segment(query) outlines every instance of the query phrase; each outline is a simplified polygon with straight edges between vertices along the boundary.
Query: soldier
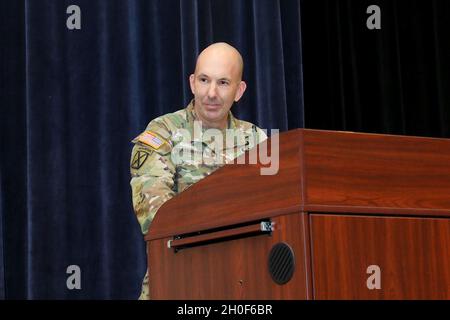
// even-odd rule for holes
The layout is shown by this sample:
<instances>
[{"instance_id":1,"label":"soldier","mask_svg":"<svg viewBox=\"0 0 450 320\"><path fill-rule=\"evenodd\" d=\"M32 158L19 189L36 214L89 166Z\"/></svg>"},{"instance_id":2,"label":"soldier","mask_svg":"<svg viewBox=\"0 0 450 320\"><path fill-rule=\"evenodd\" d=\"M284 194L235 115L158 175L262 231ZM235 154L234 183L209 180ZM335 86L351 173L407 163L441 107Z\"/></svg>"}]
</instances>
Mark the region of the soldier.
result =
<instances>
[{"instance_id":1,"label":"soldier","mask_svg":"<svg viewBox=\"0 0 450 320\"><path fill-rule=\"evenodd\" d=\"M243 63L242 57L236 49L225 43L215 43L204 49L198 57L194 74L190 75L190 85L194 98L185 109L158 117L150 122L144 132L134 139L130 166L131 176L132 199L134 210L141 227L142 233L146 234L155 215L163 203L211 173L224 164L228 163L246 151L267 138L266 133L251 123L236 119L230 111L231 106L242 97L247 85L242 81ZM150 299L147 269L139 299Z\"/></svg>"}]
</instances>

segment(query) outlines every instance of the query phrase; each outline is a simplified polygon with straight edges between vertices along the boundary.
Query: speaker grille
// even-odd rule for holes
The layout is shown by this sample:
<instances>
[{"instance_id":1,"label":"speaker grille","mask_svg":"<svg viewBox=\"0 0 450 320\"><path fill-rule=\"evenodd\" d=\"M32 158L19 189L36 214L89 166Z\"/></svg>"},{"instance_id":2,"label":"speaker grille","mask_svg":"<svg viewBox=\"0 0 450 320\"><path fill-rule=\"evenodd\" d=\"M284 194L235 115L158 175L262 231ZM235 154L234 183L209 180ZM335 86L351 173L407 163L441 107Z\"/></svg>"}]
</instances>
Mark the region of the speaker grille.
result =
<instances>
[{"instance_id":1,"label":"speaker grille","mask_svg":"<svg viewBox=\"0 0 450 320\"><path fill-rule=\"evenodd\" d=\"M269 255L268 264L269 272L274 282L280 285L287 283L292 278L295 268L295 262L294 253L292 249L288 244L284 243L278 243L272 247Z\"/></svg>"}]
</instances>

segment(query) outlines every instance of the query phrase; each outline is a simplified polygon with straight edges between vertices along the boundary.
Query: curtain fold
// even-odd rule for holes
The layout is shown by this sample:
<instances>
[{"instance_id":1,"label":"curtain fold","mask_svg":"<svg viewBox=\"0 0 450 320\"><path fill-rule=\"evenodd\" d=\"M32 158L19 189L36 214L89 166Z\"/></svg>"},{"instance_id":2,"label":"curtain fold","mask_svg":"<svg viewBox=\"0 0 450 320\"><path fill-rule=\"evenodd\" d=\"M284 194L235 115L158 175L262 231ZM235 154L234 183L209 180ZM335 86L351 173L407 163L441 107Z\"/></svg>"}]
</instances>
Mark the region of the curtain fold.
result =
<instances>
[{"instance_id":1,"label":"curtain fold","mask_svg":"<svg viewBox=\"0 0 450 320\"><path fill-rule=\"evenodd\" d=\"M231 109L237 117L253 122L264 128L277 128L284 130L303 126L303 115L299 11L299 0L226 1L220 0L87 1L2 1L1 112L1 138L0 170L1 192L0 257L0 294L12 299L137 299L146 266L145 245L132 209L129 182L130 141L143 130L149 121L157 116L183 108L192 98L187 76L193 71L197 54L211 42L226 41L240 49L245 61L244 77L249 87L244 99ZM81 30L69 30L66 26L67 6L77 4L81 11ZM74 265L81 269L81 288L72 290L67 287L68 267Z\"/></svg>"},{"instance_id":2,"label":"curtain fold","mask_svg":"<svg viewBox=\"0 0 450 320\"><path fill-rule=\"evenodd\" d=\"M0 170L0 299L4 299L5 297L5 284L4 263L4 251L3 244L5 240L3 236L3 217L4 219L3 210L3 198L2 187L3 183L1 178L2 176Z\"/></svg>"},{"instance_id":3,"label":"curtain fold","mask_svg":"<svg viewBox=\"0 0 450 320\"><path fill-rule=\"evenodd\" d=\"M0 1L0 69L0 164L1 202L2 244L2 251L3 262L2 267L4 278L2 282L4 290L4 297L9 298L25 297L27 294L25 285L28 274L26 266L28 257L27 250L27 231L28 226L27 215L27 139L25 101L26 97L25 84L25 7L23 1ZM8 290L9 286L15 290Z\"/></svg>"}]
</instances>

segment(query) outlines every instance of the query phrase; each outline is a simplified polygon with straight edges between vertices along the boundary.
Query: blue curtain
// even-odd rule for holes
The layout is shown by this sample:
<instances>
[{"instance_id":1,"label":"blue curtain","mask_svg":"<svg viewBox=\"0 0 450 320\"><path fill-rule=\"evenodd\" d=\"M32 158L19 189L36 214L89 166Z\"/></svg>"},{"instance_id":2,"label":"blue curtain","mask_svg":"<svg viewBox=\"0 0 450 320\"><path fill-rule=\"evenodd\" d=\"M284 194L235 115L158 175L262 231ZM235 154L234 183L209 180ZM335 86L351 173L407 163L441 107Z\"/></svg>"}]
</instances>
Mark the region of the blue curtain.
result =
<instances>
[{"instance_id":1,"label":"blue curtain","mask_svg":"<svg viewBox=\"0 0 450 320\"><path fill-rule=\"evenodd\" d=\"M227 41L240 50L245 60L244 78L249 85L245 96L233 109L235 115L265 128L291 129L303 126L303 105L300 12L299 0L153 0L149 1L97 0L59 0L21 1L9 0L0 3L1 38L0 201L0 295L12 299L136 299L140 290L140 283L146 267L145 245L132 209L129 181L130 142L154 117L183 108L192 99L187 78L194 68L196 55L211 42ZM69 30L66 25L68 5L78 5L81 10L81 30ZM66 285L67 268L73 264L81 269L81 289L69 290Z\"/></svg>"},{"instance_id":2,"label":"blue curtain","mask_svg":"<svg viewBox=\"0 0 450 320\"><path fill-rule=\"evenodd\" d=\"M0 299L4 299L5 297L5 288L4 267L4 260L3 253L4 255L3 244L3 201L2 184L0 183ZM1 170L0 172L0 180L1 182Z\"/></svg>"}]
</instances>

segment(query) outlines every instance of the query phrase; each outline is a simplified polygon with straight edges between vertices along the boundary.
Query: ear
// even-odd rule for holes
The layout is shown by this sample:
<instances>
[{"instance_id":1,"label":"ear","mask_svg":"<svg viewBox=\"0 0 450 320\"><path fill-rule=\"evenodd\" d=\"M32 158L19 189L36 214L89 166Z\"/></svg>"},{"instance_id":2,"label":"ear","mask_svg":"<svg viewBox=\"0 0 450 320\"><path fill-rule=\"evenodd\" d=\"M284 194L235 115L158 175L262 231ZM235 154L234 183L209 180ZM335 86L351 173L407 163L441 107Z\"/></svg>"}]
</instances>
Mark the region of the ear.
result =
<instances>
[{"instance_id":1,"label":"ear","mask_svg":"<svg viewBox=\"0 0 450 320\"><path fill-rule=\"evenodd\" d=\"M193 74L191 74L189 78L190 85L191 91L195 96L195 75Z\"/></svg>"},{"instance_id":2,"label":"ear","mask_svg":"<svg viewBox=\"0 0 450 320\"><path fill-rule=\"evenodd\" d=\"M238 89L235 96L234 101L237 102L240 100L243 95L245 91L247 86L245 82L243 81L241 81L238 86Z\"/></svg>"}]
</instances>

